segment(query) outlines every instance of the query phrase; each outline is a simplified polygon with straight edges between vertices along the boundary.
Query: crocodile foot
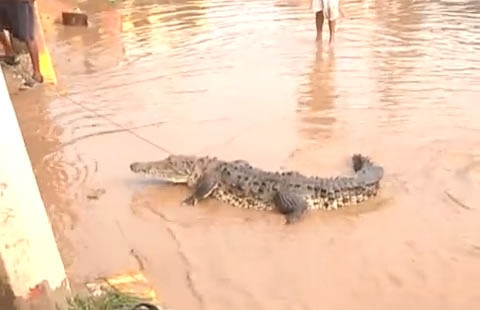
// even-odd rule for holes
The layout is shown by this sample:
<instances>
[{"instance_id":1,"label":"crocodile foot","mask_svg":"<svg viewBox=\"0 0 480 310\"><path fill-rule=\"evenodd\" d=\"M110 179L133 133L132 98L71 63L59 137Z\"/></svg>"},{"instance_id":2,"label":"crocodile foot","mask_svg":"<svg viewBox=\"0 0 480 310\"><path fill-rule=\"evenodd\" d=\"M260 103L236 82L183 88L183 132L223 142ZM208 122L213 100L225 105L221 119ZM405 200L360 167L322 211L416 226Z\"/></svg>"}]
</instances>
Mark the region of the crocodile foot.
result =
<instances>
[{"instance_id":1,"label":"crocodile foot","mask_svg":"<svg viewBox=\"0 0 480 310\"><path fill-rule=\"evenodd\" d=\"M181 205L184 206L194 206L196 205L198 201L195 197L196 196L192 195L188 197L181 202Z\"/></svg>"},{"instance_id":2,"label":"crocodile foot","mask_svg":"<svg viewBox=\"0 0 480 310\"><path fill-rule=\"evenodd\" d=\"M284 192L280 191L275 195L274 201L278 209L285 217L285 224L289 225L298 222L302 218L306 211L308 207L306 201L300 197L293 193L289 192Z\"/></svg>"}]
</instances>

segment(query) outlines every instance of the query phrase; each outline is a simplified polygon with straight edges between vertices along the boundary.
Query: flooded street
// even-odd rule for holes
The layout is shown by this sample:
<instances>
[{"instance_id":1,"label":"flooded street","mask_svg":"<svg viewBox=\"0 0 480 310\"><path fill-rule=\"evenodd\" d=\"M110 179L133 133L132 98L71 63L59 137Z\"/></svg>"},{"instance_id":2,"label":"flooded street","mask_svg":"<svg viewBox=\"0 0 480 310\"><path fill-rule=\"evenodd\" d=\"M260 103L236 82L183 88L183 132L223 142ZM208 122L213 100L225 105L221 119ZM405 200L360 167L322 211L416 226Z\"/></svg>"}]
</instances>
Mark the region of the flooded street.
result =
<instances>
[{"instance_id":1,"label":"flooded street","mask_svg":"<svg viewBox=\"0 0 480 310\"><path fill-rule=\"evenodd\" d=\"M79 5L90 14L91 26L85 29L50 24L44 28L60 82L57 89L41 91L32 103L13 98L38 181L53 224L70 279L76 282L133 269L142 269L167 305L177 310L295 309L370 310L437 309L474 310L480 307L480 195L480 126L480 70L480 3L475 0L402 0L392 1L342 0L343 17L339 20L335 47L328 47L328 26L324 26L323 45L316 44L314 17L308 0L192 1L129 0L113 2L86 0ZM294 169L309 175L331 176L351 173L350 156L361 151L386 168L380 197L354 208L311 213L299 224L286 227L278 214L237 209L209 200L192 209L179 206L189 191L181 186L165 186L130 173L130 162L164 158L169 153L212 155L228 160L243 159L260 168L271 170Z\"/></svg>"}]
</instances>

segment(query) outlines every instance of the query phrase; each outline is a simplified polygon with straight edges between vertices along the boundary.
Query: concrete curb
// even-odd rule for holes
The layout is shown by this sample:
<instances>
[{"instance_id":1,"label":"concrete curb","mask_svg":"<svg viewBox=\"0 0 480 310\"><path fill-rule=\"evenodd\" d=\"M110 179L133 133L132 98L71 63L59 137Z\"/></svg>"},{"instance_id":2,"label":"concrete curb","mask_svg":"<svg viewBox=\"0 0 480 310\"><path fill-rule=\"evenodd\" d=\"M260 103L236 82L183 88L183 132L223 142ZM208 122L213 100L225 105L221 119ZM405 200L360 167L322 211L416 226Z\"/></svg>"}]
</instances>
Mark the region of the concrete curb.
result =
<instances>
[{"instance_id":1,"label":"concrete curb","mask_svg":"<svg viewBox=\"0 0 480 310\"><path fill-rule=\"evenodd\" d=\"M46 310L55 309L55 304L62 306L70 292L69 284L64 267L38 187L8 91L3 74L0 70L0 217L0 276L4 274L15 297L15 304L17 309L42 309Z\"/></svg>"}]
</instances>

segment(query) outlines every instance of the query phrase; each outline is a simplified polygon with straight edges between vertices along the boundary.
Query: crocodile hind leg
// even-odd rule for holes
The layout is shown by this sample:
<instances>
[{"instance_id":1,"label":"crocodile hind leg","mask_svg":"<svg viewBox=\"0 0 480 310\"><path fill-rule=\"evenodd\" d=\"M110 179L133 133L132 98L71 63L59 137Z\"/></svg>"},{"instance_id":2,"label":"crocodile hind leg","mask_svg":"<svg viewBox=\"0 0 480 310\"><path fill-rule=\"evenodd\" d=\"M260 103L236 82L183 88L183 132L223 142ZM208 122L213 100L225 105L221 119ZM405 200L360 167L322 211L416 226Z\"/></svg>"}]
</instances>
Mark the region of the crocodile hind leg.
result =
<instances>
[{"instance_id":1,"label":"crocodile hind leg","mask_svg":"<svg viewBox=\"0 0 480 310\"><path fill-rule=\"evenodd\" d=\"M292 224L300 220L305 213L308 207L307 202L299 196L290 192L286 192L278 191L274 198L274 202L280 213L284 215L286 220L286 224Z\"/></svg>"},{"instance_id":2,"label":"crocodile hind leg","mask_svg":"<svg viewBox=\"0 0 480 310\"><path fill-rule=\"evenodd\" d=\"M199 200L207 198L216 188L219 185L213 173L206 173L198 180L191 195L182 201L182 205L187 205L192 206L196 205Z\"/></svg>"}]
</instances>

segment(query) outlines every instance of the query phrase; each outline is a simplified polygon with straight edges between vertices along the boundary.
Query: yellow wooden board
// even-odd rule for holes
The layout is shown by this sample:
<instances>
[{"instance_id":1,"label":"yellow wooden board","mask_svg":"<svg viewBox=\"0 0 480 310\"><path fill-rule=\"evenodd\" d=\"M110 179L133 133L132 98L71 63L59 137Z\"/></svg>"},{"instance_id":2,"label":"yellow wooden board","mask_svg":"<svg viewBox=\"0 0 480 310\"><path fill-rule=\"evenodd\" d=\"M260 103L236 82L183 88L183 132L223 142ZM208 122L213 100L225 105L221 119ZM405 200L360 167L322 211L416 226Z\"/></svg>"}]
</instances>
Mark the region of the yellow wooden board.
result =
<instances>
[{"instance_id":1,"label":"yellow wooden board","mask_svg":"<svg viewBox=\"0 0 480 310\"><path fill-rule=\"evenodd\" d=\"M55 71L49 51L48 47L46 43L43 28L41 22L40 16L37 5L37 1L35 1L34 5L36 17L37 31L37 43L39 50L39 54L40 70L44 78L44 81L55 85L57 84L57 79Z\"/></svg>"},{"instance_id":2,"label":"yellow wooden board","mask_svg":"<svg viewBox=\"0 0 480 310\"><path fill-rule=\"evenodd\" d=\"M133 271L115 275L108 277L101 277L91 282L86 284L87 287L92 294L97 295L106 289L113 287L121 292L132 294L143 299L151 302L157 304L160 302L158 297L153 288L149 283L147 279L142 272L136 271Z\"/></svg>"}]
</instances>

